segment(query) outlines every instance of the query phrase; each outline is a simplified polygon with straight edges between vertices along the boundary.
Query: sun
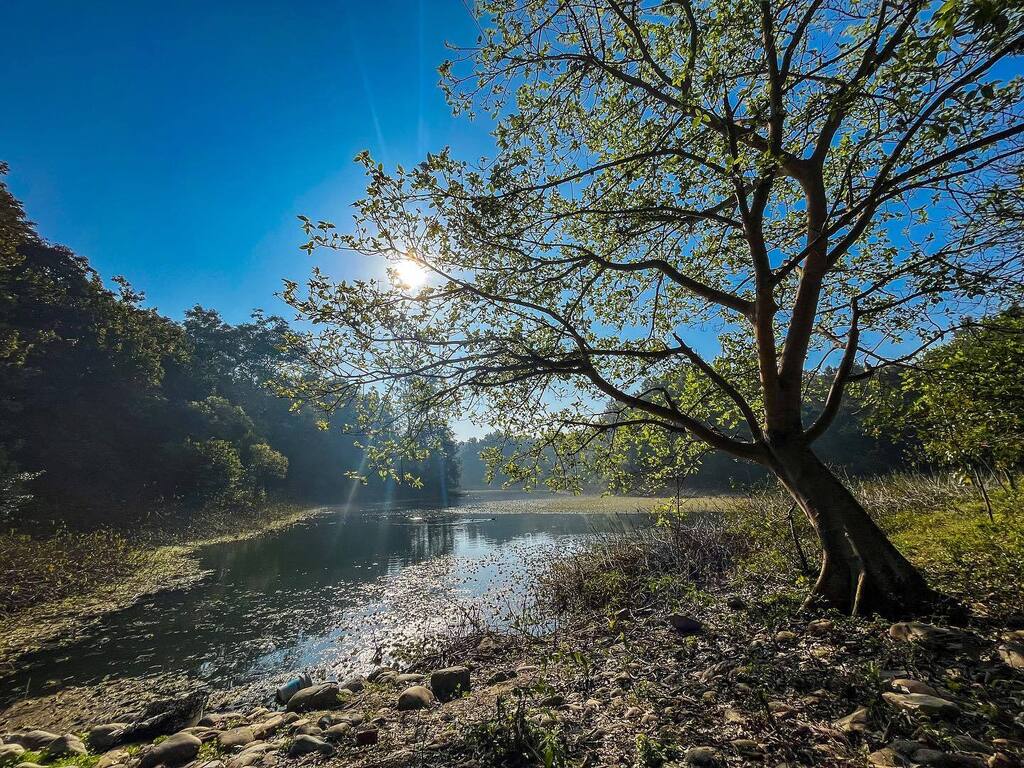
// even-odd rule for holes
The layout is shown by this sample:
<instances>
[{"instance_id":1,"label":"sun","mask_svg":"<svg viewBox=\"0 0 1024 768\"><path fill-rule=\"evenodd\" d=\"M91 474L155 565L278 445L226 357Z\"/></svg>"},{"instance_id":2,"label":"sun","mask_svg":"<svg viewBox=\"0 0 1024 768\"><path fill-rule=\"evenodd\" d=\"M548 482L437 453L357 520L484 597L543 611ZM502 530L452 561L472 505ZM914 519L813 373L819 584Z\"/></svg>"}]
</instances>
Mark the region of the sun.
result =
<instances>
[{"instance_id":1,"label":"sun","mask_svg":"<svg viewBox=\"0 0 1024 768\"><path fill-rule=\"evenodd\" d=\"M427 274L425 267L419 262L409 258L405 258L398 262L393 268L397 280L400 285L408 289L416 289L422 286L426 282Z\"/></svg>"}]
</instances>

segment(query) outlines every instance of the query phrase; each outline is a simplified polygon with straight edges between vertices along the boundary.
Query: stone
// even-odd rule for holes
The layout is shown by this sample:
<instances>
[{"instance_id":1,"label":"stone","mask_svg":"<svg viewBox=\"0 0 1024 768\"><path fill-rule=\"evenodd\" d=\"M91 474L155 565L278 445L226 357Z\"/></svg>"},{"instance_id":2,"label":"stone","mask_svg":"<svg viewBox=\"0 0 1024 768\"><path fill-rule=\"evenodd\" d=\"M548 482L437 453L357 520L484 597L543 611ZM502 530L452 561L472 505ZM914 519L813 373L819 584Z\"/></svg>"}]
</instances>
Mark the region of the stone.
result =
<instances>
[{"instance_id":1,"label":"stone","mask_svg":"<svg viewBox=\"0 0 1024 768\"><path fill-rule=\"evenodd\" d=\"M140 768L149 768L156 765L175 766L183 765L195 759L202 745L201 740L191 734L183 733L177 733L140 754Z\"/></svg>"},{"instance_id":2,"label":"stone","mask_svg":"<svg viewBox=\"0 0 1024 768\"><path fill-rule=\"evenodd\" d=\"M890 747L884 747L869 754L867 758L868 764L877 768L896 768L907 765L907 761L893 749Z\"/></svg>"},{"instance_id":3,"label":"stone","mask_svg":"<svg viewBox=\"0 0 1024 768\"><path fill-rule=\"evenodd\" d=\"M477 645L477 650L483 654L491 654L499 650L500 645L496 639L490 635L485 635L479 642Z\"/></svg>"},{"instance_id":4,"label":"stone","mask_svg":"<svg viewBox=\"0 0 1024 768\"><path fill-rule=\"evenodd\" d=\"M741 739L734 739L731 743L732 747L739 755L747 757L759 757L763 755L763 749L757 742L750 739L739 738Z\"/></svg>"},{"instance_id":5,"label":"stone","mask_svg":"<svg viewBox=\"0 0 1024 768\"><path fill-rule=\"evenodd\" d=\"M739 710L730 707L725 710L724 715L724 721L728 724L740 725L746 723L746 716Z\"/></svg>"},{"instance_id":6,"label":"stone","mask_svg":"<svg viewBox=\"0 0 1024 768\"><path fill-rule=\"evenodd\" d=\"M470 670L463 666L454 666L444 669L436 670L430 674L430 687L436 697L443 702L450 701L468 692L471 687Z\"/></svg>"},{"instance_id":7,"label":"stone","mask_svg":"<svg viewBox=\"0 0 1024 768\"><path fill-rule=\"evenodd\" d=\"M986 764L988 768L1020 768L1020 761L1003 752L997 752L989 757Z\"/></svg>"},{"instance_id":8,"label":"stone","mask_svg":"<svg viewBox=\"0 0 1024 768\"><path fill-rule=\"evenodd\" d=\"M339 723L328 727L324 733L324 737L329 741L349 741L353 739L355 732L353 725L349 723Z\"/></svg>"},{"instance_id":9,"label":"stone","mask_svg":"<svg viewBox=\"0 0 1024 768\"><path fill-rule=\"evenodd\" d=\"M699 768L716 768L723 765L723 759L721 753L713 747L707 746L696 746L688 748L685 755L685 760L688 765L696 766Z\"/></svg>"},{"instance_id":10,"label":"stone","mask_svg":"<svg viewBox=\"0 0 1024 768\"><path fill-rule=\"evenodd\" d=\"M397 709L400 711L406 711L427 708L433 703L434 695L427 687L417 685L406 689L400 695L397 702Z\"/></svg>"},{"instance_id":11,"label":"stone","mask_svg":"<svg viewBox=\"0 0 1024 768\"><path fill-rule=\"evenodd\" d=\"M255 734L251 727L246 726L223 731L217 735L217 741L222 750L230 750L245 746L257 740Z\"/></svg>"},{"instance_id":12,"label":"stone","mask_svg":"<svg viewBox=\"0 0 1024 768\"><path fill-rule=\"evenodd\" d=\"M324 730L317 725L309 722L305 722L293 729L293 734L298 735L312 735L321 738Z\"/></svg>"},{"instance_id":13,"label":"stone","mask_svg":"<svg viewBox=\"0 0 1024 768\"><path fill-rule=\"evenodd\" d=\"M867 707L861 707L850 714L839 719L833 724L837 729L847 734L863 732L867 728L869 721L869 711Z\"/></svg>"},{"instance_id":14,"label":"stone","mask_svg":"<svg viewBox=\"0 0 1024 768\"><path fill-rule=\"evenodd\" d=\"M998 653L1003 662L1012 668L1017 669L1024 669L1024 643L1018 642L1008 642L998 648Z\"/></svg>"},{"instance_id":15,"label":"stone","mask_svg":"<svg viewBox=\"0 0 1024 768\"><path fill-rule=\"evenodd\" d=\"M365 688L365 678L359 675L355 675L344 680L339 686L342 689L351 691L353 693L359 693Z\"/></svg>"},{"instance_id":16,"label":"stone","mask_svg":"<svg viewBox=\"0 0 1024 768\"><path fill-rule=\"evenodd\" d=\"M516 672L513 670L498 670L489 677L486 683L487 686L493 686L516 678Z\"/></svg>"},{"instance_id":17,"label":"stone","mask_svg":"<svg viewBox=\"0 0 1024 768\"><path fill-rule=\"evenodd\" d=\"M278 714L261 723L251 726L255 739L260 740L264 739L286 724L285 716L282 714Z\"/></svg>"},{"instance_id":18,"label":"stone","mask_svg":"<svg viewBox=\"0 0 1024 768\"><path fill-rule=\"evenodd\" d=\"M340 724L347 724L353 726L359 725L364 719L360 712L349 712L340 713L330 713L324 716L318 721L318 725L324 729L328 729L332 726Z\"/></svg>"},{"instance_id":19,"label":"stone","mask_svg":"<svg viewBox=\"0 0 1024 768\"><path fill-rule=\"evenodd\" d=\"M87 750L84 744L80 738L73 734L65 734L52 741L48 746L45 751L48 760L54 760L70 756L79 756L87 754Z\"/></svg>"},{"instance_id":20,"label":"stone","mask_svg":"<svg viewBox=\"0 0 1024 768\"><path fill-rule=\"evenodd\" d=\"M377 744L379 739L379 731L375 728L367 728L369 729L358 730L355 735L355 742L357 746L367 746Z\"/></svg>"},{"instance_id":21,"label":"stone","mask_svg":"<svg viewBox=\"0 0 1024 768\"><path fill-rule=\"evenodd\" d=\"M57 734L38 729L28 729L30 730L19 731L5 736L5 742L22 746L25 750L36 751L45 749L51 743L60 736Z\"/></svg>"},{"instance_id":22,"label":"stone","mask_svg":"<svg viewBox=\"0 0 1024 768\"><path fill-rule=\"evenodd\" d=\"M891 681L892 687L897 691L905 693L922 694L938 697L939 693L936 689L925 683L920 681L908 678L898 678Z\"/></svg>"},{"instance_id":23,"label":"stone","mask_svg":"<svg viewBox=\"0 0 1024 768\"><path fill-rule=\"evenodd\" d=\"M88 731L86 738L87 743L94 751L103 752L108 750L120 743L124 730L128 724L126 723L109 723L95 726Z\"/></svg>"},{"instance_id":24,"label":"stone","mask_svg":"<svg viewBox=\"0 0 1024 768\"><path fill-rule=\"evenodd\" d=\"M699 621L681 614L670 614L667 618L668 623L679 633L685 635L691 635L699 633L703 630L703 625Z\"/></svg>"},{"instance_id":25,"label":"stone","mask_svg":"<svg viewBox=\"0 0 1024 768\"><path fill-rule=\"evenodd\" d=\"M293 695L287 705L287 711L296 713L317 710L339 708L345 705L355 695L349 690L340 688L337 683L325 683L302 689Z\"/></svg>"},{"instance_id":26,"label":"stone","mask_svg":"<svg viewBox=\"0 0 1024 768\"><path fill-rule=\"evenodd\" d=\"M941 765L946 762L947 756L944 752L925 747L915 750L910 756L913 762L926 765Z\"/></svg>"},{"instance_id":27,"label":"stone","mask_svg":"<svg viewBox=\"0 0 1024 768\"><path fill-rule=\"evenodd\" d=\"M306 734L303 734L296 737L289 747L288 752L289 756L297 756L314 753L317 753L329 756L333 754L335 750L330 744L315 736Z\"/></svg>"},{"instance_id":28,"label":"stone","mask_svg":"<svg viewBox=\"0 0 1024 768\"><path fill-rule=\"evenodd\" d=\"M968 752L972 752L986 754L990 754L994 751L989 745L966 734L953 736L949 742L958 750Z\"/></svg>"},{"instance_id":29,"label":"stone","mask_svg":"<svg viewBox=\"0 0 1024 768\"><path fill-rule=\"evenodd\" d=\"M397 675L396 682L403 685L422 683L426 678L425 674L413 673L405 673Z\"/></svg>"},{"instance_id":30,"label":"stone","mask_svg":"<svg viewBox=\"0 0 1024 768\"><path fill-rule=\"evenodd\" d=\"M112 768L112 766L123 765L129 762L130 756L125 750L119 749L115 749L107 752L100 756L94 768Z\"/></svg>"},{"instance_id":31,"label":"stone","mask_svg":"<svg viewBox=\"0 0 1024 768\"><path fill-rule=\"evenodd\" d=\"M786 644L794 642L798 637L796 633L788 630L783 630L775 633L775 641L778 643Z\"/></svg>"},{"instance_id":32,"label":"stone","mask_svg":"<svg viewBox=\"0 0 1024 768\"><path fill-rule=\"evenodd\" d=\"M834 629L834 622L827 619L818 619L808 623L806 628L808 633L815 636L819 636L827 634Z\"/></svg>"},{"instance_id":33,"label":"stone","mask_svg":"<svg viewBox=\"0 0 1024 768\"><path fill-rule=\"evenodd\" d=\"M889 635L892 639L912 643L936 651L959 651L975 649L981 646L980 638L968 632L941 627L921 622L910 621L893 624L889 630Z\"/></svg>"},{"instance_id":34,"label":"stone","mask_svg":"<svg viewBox=\"0 0 1024 768\"><path fill-rule=\"evenodd\" d=\"M956 716L960 710L956 704L948 700L938 697L925 694L885 692L882 697L891 705L909 712L928 715L949 716Z\"/></svg>"},{"instance_id":35,"label":"stone","mask_svg":"<svg viewBox=\"0 0 1024 768\"><path fill-rule=\"evenodd\" d=\"M0 746L0 764L16 761L26 751L24 747L16 743L11 743Z\"/></svg>"},{"instance_id":36,"label":"stone","mask_svg":"<svg viewBox=\"0 0 1024 768\"><path fill-rule=\"evenodd\" d=\"M382 676L390 676L392 677L397 676L397 671L387 667L380 667L370 672L365 679L370 682L378 682Z\"/></svg>"}]
</instances>

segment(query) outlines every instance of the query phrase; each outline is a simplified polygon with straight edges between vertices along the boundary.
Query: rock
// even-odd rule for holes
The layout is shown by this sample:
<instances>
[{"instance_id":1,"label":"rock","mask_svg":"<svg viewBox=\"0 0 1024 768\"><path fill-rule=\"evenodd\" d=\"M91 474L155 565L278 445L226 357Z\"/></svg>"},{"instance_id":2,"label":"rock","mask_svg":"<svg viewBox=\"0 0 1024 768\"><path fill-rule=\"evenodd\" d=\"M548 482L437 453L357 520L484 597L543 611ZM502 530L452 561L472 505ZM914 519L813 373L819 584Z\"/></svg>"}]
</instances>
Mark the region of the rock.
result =
<instances>
[{"instance_id":1,"label":"rock","mask_svg":"<svg viewBox=\"0 0 1024 768\"><path fill-rule=\"evenodd\" d=\"M796 633L788 630L784 630L776 633L775 636L775 640L777 643L786 644L794 642L798 637Z\"/></svg>"},{"instance_id":2,"label":"rock","mask_svg":"<svg viewBox=\"0 0 1024 768\"><path fill-rule=\"evenodd\" d=\"M375 727L356 731L355 738L355 742L357 746L365 746L377 744L379 739L379 732Z\"/></svg>"},{"instance_id":3,"label":"rock","mask_svg":"<svg viewBox=\"0 0 1024 768\"><path fill-rule=\"evenodd\" d=\"M430 690L426 687L417 685L406 689L400 695L397 702L397 709L400 711L406 711L425 708L429 707L433 702L434 696Z\"/></svg>"},{"instance_id":4,"label":"rock","mask_svg":"<svg viewBox=\"0 0 1024 768\"><path fill-rule=\"evenodd\" d=\"M685 755L685 760L688 765L697 766L700 768L716 768L723 765L723 759L721 753L713 747L707 746L696 746L688 748Z\"/></svg>"},{"instance_id":5,"label":"rock","mask_svg":"<svg viewBox=\"0 0 1024 768\"><path fill-rule=\"evenodd\" d=\"M332 755L335 751L334 747L321 739L311 735L304 734L296 737L290 746L288 752L289 756L293 757L313 753L319 753L325 755Z\"/></svg>"},{"instance_id":6,"label":"rock","mask_svg":"<svg viewBox=\"0 0 1024 768\"><path fill-rule=\"evenodd\" d=\"M943 765L947 760L947 756L944 752L926 747L922 747L914 751L910 756L912 761L919 764L930 765Z\"/></svg>"},{"instance_id":7,"label":"rock","mask_svg":"<svg viewBox=\"0 0 1024 768\"><path fill-rule=\"evenodd\" d=\"M309 722L305 722L293 729L293 734L298 735L311 735L320 738L322 737L323 731L319 726Z\"/></svg>"},{"instance_id":8,"label":"rock","mask_svg":"<svg viewBox=\"0 0 1024 768\"><path fill-rule=\"evenodd\" d=\"M36 751L45 749L51 743L59 737L59 734L53 733L38 729L28 729L30 730L19 731L5 736L5 742L8 744L20 745L26 750Z\"/></svg>"},{"instance_id":9,"label":"rock","mask_svg":"<svg viewBox=\"0 0 1024 768\"><path fill-rule=\"evenodd\" d=\"M977 636L965 631L945 628L921 622L912 621L893 624L889 630L890 637L894 639L915 644L936 651L959 651L975 649L981 646L981 640Z\"/></svg>"},{"instance_id":10,"label":"rock","mask_svg":"<svg viewBox=\"0 0 1024 768\"><path fill-rule=\"evenodd\" d=\"M670 625L679 633L685 635L690 635L700 633L703 629L703 625L698 621L689 617L679 614L671 614L666 618Z\"/></svg>"},{"instance_id":11,"label":"rock","mask_svg":"<svg viewBox=\"0 0 1024 768\"><path fill-rule=\"evenodd\" d=\"M245 746L256 740L255 733L251 727L246 726L220 732L217 737L218 745L224 750L230 750Z\"/></svg>"},{"instance_id":12,"label":"rock","mask_svg":"<svg viewBox=\"0 0 1024 768\"><path fill-rule=\"evenodd\" d=\"M70 756L79 756L87 754L87 749L81 739L73 734L65 734L52 741L45 751L48 761Z\"/></svg>"},{"instance_id":13,"label":"rock","mask_svg":"<svg viewBox=\"0 0 1024 768\"><path fill-rule=\"evenodd\" d=\"M286 724L287 722L284 714L278 714L259 724L252 726L254 737L258 740L264 739Z\"/></svg>"},{"instance_id":14,"label":"rock","mask_svg":"<svg viewBox=\"0 0 1024 768\"><path fill-rule=\"evenodd\" d=\"M1020 768L1020 761L1003 752L997 752L989 757L986 764L988 768Z\"/></svg>"},{"instance_id":15,"label":"rock","mask_svg":"<svg viewBox=\"0 0 1024 768\"><path fill-rule=\"evenodd\" d=\"M93 768L110 768L117 765L124 765L128 763L130 759L129 753L122 749L114 749L102 754Z\"/></svg>"},{"instance_id":16,"label":"rock","mask_svg":"<svg viewBox=\"0 0 1024 768\"><path fill-rule=\"evenodd\" d=\"M907 761L894 750L890 747L884 747L869 754L867 758L868 764L877 768L896 768L907 765Z\"/></svg>"},{"instance_id":17,"label":"rock","mask_svg":"<svg viewBox=\"0 0 1024 768\"><path fill-rule=\"evenodd\" d=\"M343 707L354 695L350 690L340 688L337 683L325 683L300 690L292 696L287 705L287 711L292 712L302 712Z\"/></svg>"},{"instance_id":18,"label":"rock","mask_svg":"<svg viewBox=\"0 0 1024 768\"><path fill-rule=\"evenodd\" d=\"M763 749L758 743L750 739L739 738L741 739L734 739L731 744L735 751L740 755L746 757L759 757L763 755Z\"/></svg>"},{"instance_id":19,"label":"rock","mask_svg":"<svg viewBox=\"0 0 1024 768\"><path fill-rule=\"evenodd\" d=\"M329 741L349 741L353 739L355 732L353 725L349 723L339 723L329 727L324 733L324 737Z\"/></svg>"},{"instance_id":20,"label":"rock","mask_svg":"<svg viewBox=\"0 0 1024 768\"><path fill-rule=\"evenodd\" d=\"M746 723L746 716L739 710L730 707L725 710L724 715L724 721L728 724L740 725Z\"/></svg>"},{"instance_id":21,"label":"rock","mask_svg":"<svg viewBox=\"0 0 1024 768\"><path fill-rule=\"evenodd\" d=\"M891 705L909 712L929 715L952 716L959 714L959 708L955 703L939 697L916 693L909 693L905 694L893 692L885 692L882 697Z\"/></svg>"},{"instance_id":22,"label":"rock","mask_svg":"<svg viewBox=\"0 0 1024 768\"><path fill-rule=\"evenodd\" d=\"M397 671L387 667L380 667L370 672L366 677L367 681L372 682L378 682L382 676L389 676L393 677L398 675Z\"/></svg>"},{"instance_id":23,"label":"rock","mask_svg":"<svg viewBox=\"0 0 1024 768\"><path fill-rule=\"evenodd\" d=\"M998 648L998 653L1003 662L1015 669L1024 669L1024 643L1018 642L1008 642Z\"/></svg>"},{"instance_id":24,"label":"rock","mask_svg":"<svg viewBox=\"0 0 1024 768\"><path fill-rule=\"evenodd\" d=\"M140 754L140 768L149 768L157 765L176 766L188 763L195 759L202 745L201 740L191 734L183 733L177 733Z\"/></svg>"},{"instance_id":25,"label":"rock","mask_svg":"<svg viewBox=\"0 0 1024 768\"><path fill-rule=\"evenodd\" d=\"M0 745L0 764L4 764L10 762L15 762L19 757L25 753L25 748L19 744L15 743Z\"/></svg>"},{"instance_id":26,"label":"rock","mask_svg":"<svg viewBox=\"0 0 1024 768\"><path fill-rule=\"evenodd\" d=\"M353 693L359 693L365 688L365 679L361 676L357 675L348 678L338 685L342 689L351 691Z\"/></svg>"},{"instance_id":27,"label":"rock","mask_svg":"<svg viewBox=\"0 0 1024 768\"><path fill-rule=\"evenodd\" d=\"M319 720L318 724L321 728L328 729L334 725L343 724L347 724L353 726L359 725L364 719L361 713L355 712L346 712L339 714L332 713L326 715Z\"/></svg>"},{"instance_id":28,"label":"rock","mask_svg":"<svg viewBox=\"0 0 1024 768\"><path fill-rule=\"evenodd\" d=\"M769 711L775 718L787 718L793 716L795 713L795 709L787 703L780 701L769 701L767 705Z\"/></svg>"},{"instance_id":29,"label":"rock","mask_svg":"<svg viewBox=\"0 0 1024 768\"><path fill-rule=\"evenodd\" d=\"M819 636L827 634L834 629L834 622L827 619L820 619L809 622L806 628L809 635Z\"/></svg>"},{"instance_id":30,"label":"rock","mask_svg":"<svg viewBox=\"0 0 1024 768\"><path fill-rule=\"evenodd\" d=\"M470 670L462 665L433 671L430 676L430 687L434 694L440 701L445 702L452 700L468 692L471 687Z\"/></svg>"},{"instance_id":31,"label":"rock","mask_svg":"<svg viewBox=\"0 0 1024 768\"><path fill-rule=\"evenodd\" d=\"M139 741L150 741L160 736L175 733L197 724L202 717L208 696L204 691L198 691L180 698L155 701L148 704L139 718L123 730L120 739L121 743Z\"/></svg>"},{"instance_id":32,"label":"rock","mask_svg":"<svg viewBox=\"0 0 1024 768\"><path fill-rule=\"evenodd\" d=\"M506 682L509 680L515 679L517 673L513 670L498 670L491 675L487 680L486 685L491 686Z\"/></svg>"},{"instance_id":33,"label":"rock","mask_svg":"<svg viewBox=\"0 0 1024 768\"><path fill-rule=\"evenodd\" d=\"M110 723L95 726L88 731L86 738L88 745L95 751L100 752L104 752L121 742L122 737L124 730L128 725L127 723Z\"/></svg>"},{"instance_id":34,"label":"rock","mask_svg":"<svg viewBox=\"0 0 1024 768\"><path fill-rule=\"evenodd\" d=\"M916 694L923 694L935 697L939 697L939 692L928 684L920 681L908 678L898 678L891 681L892 687L897 691Z\"/></svg>"},{"instance_id":35,"label":"rock","mask_svg":"<svg viewBox=\"0 0 1024 768\"><path fill-rule=\"evenodd\" d=\"M426 678L425 674L413 673L405 673L397 675L395 682L404 685L422 683Z\"/></svg>"},{"instance_id":36,"label":"rock","mask_svg":"<svg viewBox=\"0 0 1024 768\"><path fill-rule=\"evenodd\" d=\"M869 711L867 707L860 707L852 713L834 722L834 726L839 730L845 733L858 733L862 732L867 728L869 720Z\"/></svg>"}]
</instances>

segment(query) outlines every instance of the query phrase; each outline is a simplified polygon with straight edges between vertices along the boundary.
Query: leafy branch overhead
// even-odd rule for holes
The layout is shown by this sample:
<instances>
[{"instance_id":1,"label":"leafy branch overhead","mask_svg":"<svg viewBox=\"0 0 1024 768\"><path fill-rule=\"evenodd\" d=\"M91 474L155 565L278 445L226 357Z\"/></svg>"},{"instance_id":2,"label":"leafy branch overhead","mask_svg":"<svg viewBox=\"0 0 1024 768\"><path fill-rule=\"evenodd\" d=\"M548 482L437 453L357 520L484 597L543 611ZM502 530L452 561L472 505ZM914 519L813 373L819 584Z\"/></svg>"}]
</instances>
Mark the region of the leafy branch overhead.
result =
<instances>
[{"instance_id":1,"label":"leafy branch overhead","mask_svg":"<svg viewBox=\"0 0 1024 768\"><path fill-rule=\"evenodd\" d=\"M568 455L621 428L684 435L761 463L771 463L770 435L785 433L811 443L830 425L848 379L907 361L951 332L963 314L999 305L1019 292L1022 262L1015 228L1020 219L1021 81L1004 74L1024 41L1023 14L1009 3L833 2L511 2L496 0L478 5L489 26L477 45L441 67L443 87L456 111L487 112L494 118L497 155L473 164L440 150L413 168L389 171L364 152L358 158L370 182L349 231L303 218L309 253L319 245L419 263L433 278L416 292L385 281L334 282L318 271L306 286L288 285L285 298L316 326L313 357L332 377L331 395L346 398L403 384L411 424L428 412L462 416L469 412L508 433L530 435ZM808 423L801 421L806 376L829 365L836 371L831 391Z\"/></svg>"}]
</instances>

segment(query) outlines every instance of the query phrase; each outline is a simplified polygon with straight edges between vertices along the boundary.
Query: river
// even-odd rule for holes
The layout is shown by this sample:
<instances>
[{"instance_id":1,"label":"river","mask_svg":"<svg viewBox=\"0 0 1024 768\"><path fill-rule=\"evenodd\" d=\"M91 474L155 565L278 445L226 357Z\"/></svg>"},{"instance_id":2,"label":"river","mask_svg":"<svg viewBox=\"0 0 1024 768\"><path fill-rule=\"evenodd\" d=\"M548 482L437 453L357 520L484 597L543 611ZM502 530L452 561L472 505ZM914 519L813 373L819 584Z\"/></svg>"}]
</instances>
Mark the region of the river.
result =
<instances>
[{"instance_id":1,"label":"river","mask_svg":"<svg viewBox=\"0 0 1024 768\"><path fill-rule=\"evenodd\" d=\"M125 610L110 614L71 644L20 658L16 672L0 678L5 700L53 693L64 688L103 685L130 680L143 685L171 677L189 679L215 691L247 687L265 695L288 676L303 670L320 679L343 676L389 660L397 647L472 618L496 627L505 626L527 598L530 564L573 547L590 534L636 523L637 500L593 500L600 513L568 511L565 499L483 491L467 493L445 508L413 503L373 504L330 507L298 524L251 539L211 545L200 550L199 557L209 576L189 588L153 594ZM588 509L578 498L569 507Z\"/></svg>"}]
</instances>

